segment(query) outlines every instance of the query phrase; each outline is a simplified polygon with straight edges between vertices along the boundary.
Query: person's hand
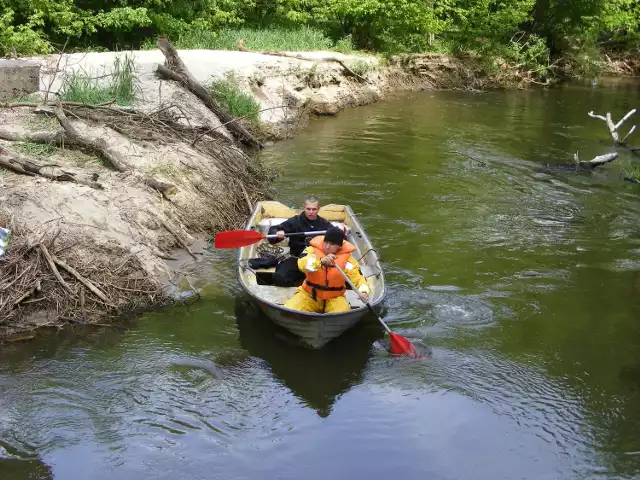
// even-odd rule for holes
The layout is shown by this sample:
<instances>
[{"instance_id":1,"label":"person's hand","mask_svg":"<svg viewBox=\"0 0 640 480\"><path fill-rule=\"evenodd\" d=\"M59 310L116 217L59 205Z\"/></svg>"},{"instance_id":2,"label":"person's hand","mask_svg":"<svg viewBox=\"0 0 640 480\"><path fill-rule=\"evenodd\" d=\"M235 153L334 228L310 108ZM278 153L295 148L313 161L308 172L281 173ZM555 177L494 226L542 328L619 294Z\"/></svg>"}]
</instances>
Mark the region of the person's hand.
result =
<instances>
[{"instance_id":1,"label":"person's hand","mask_svg":"<svg viewBox=\"0 0 640 480\"><path fill-rule=\"evenodd\" d=\"M285 232L282 230L281 230L276 233L278 241L279 240L283 240L285 237Z\"/></svg>"},{"instance_id":2,"label":"person's hand","mask_svg":"<svg viewBox=\"0 0 640 480\"><path fill-rule=\"evenodd\" d=\"M365 303L369 301L369 294L367 293L360 293L360 296L363 302L365 302Z\"/></svg>"},{"instance_id":3,"label":"person's hand","mask_svg":"<svg viewBox=\"0 0 640 480\"><path fill-rule=\"evenodd\" d=\"M329 254L327 255L321 259L321 264L325 266L329 266L335 260L336 256L333 254Z\"/></svg>"}]
</instances>

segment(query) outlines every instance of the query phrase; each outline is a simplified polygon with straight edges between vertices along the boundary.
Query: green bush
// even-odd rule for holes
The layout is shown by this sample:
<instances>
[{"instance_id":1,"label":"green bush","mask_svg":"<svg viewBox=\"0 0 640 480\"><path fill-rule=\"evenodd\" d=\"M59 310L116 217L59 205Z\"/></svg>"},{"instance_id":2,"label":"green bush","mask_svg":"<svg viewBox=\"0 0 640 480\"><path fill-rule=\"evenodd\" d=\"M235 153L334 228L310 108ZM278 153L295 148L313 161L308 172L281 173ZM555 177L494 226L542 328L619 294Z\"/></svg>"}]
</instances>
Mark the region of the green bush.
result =
<instances>
[{"instance_id":1,"label":"green bush","mask_svg":"<svg viewBox=\"0 0 640 480\"><path fill-rule=\"evenodd\" d=\"M549 53L556 59L566 57L577 75L593 73L600 49L605 48L618 52L636 52L640 36L640 3L636 0L513 0L509 1L487 0L291 0L195 0L188 2L161 0L119 0L115 2L100 0L43 0L23 2L0 0L0 55L15 51L23 55L50 53L68 41L67 50L154 48L157 35L167 35L179 48L236 49L241 41L248 50L334 50L348 53L355 49L384 53L439 51L458 52L485 59L486 65L498 65L501 58L543 75L548 74Z\"/></svg>"}]
</instances>

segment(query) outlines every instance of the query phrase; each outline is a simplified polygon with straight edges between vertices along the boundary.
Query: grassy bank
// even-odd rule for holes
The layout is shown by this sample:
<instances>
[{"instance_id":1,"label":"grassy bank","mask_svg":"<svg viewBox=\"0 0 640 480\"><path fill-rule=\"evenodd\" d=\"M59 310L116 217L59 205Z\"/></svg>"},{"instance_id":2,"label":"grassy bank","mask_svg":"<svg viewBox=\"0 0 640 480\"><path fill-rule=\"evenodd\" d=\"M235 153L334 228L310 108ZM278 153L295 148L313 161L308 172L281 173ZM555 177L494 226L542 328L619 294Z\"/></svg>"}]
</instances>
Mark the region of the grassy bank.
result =
<instances>
[{"instance_id":1,"label":"grassy bank","mask_svg":"<svg viewBox=\"0 0 640 480\"><path fill-rule=\"evenodd\" d=\"M76 71L64 77L60 95L60 100L80 102L91 105L103 104L113 102L119 105L131 105L136 98L136 75L135 58L125 53L116 57L112 68L106 73L98 77L94 77L83 71Z\"/></svg>"},{"instance_id":2,"label":"grassy bank","mask_svg":"<svg viewBox=\"0 0 640 480\"><path fill-rule=\"evenodd\" d=\"M356 51L349 36L334 42L318 28L304 27L294 29L274 28L261 30L253 28L225 28L216 32L207 30L189 30L179 34L172 40L177 49L183 49L240 50L244 49L252 51L275 51L279 50L292 51L318 51L323 50L350 53ZM143 49L156 49L155 38L147 38L142 45Z\"/></svg>"}]
</instances>

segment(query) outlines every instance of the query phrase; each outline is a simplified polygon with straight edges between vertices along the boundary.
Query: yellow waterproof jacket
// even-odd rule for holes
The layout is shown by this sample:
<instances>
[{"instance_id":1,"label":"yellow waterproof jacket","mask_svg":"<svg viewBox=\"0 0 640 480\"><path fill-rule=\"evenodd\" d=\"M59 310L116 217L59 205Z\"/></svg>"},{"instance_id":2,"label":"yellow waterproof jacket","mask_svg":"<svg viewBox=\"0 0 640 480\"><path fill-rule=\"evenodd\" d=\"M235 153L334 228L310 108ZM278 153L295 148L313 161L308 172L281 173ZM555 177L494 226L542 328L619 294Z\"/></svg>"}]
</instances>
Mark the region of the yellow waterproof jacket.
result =
<instances>
[{"instance_id":1,"label":"yellow waterproof jacket","mask_svg":"<svg viewBox=\"0 0 640 480\"><path fill-rule=\"evenodd\" d=\"M322 248L325 237L316 237L311 241L311 245L304 250L305 255L298 260L298 268L307 275L302 288L315 299L330 299L343 295L346 289L346 282L338 270L334 266L324 267L319 260L326 255ZM355 249L353 245L345 241L341 249L337 252L335 263L340 266L357 288L360 293L369 293L370 289L367 281L361 273L359 264L351 254Z\"/></svg>"}]
</instances>

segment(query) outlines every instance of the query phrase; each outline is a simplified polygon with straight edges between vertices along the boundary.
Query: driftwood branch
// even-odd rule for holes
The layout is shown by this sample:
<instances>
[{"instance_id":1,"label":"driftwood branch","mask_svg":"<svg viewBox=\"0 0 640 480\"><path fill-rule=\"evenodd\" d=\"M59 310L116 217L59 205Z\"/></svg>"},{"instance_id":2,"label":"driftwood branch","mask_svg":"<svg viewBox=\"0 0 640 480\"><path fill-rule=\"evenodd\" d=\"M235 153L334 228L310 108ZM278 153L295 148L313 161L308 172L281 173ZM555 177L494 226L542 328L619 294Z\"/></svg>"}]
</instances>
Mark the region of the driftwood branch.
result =
<instances>
[{"instance_id":1,"label":"driftwood branch","mask_svg":"<svg viewBox=\"0 0 640 480\"><path fill-rule=\"evenodd\" d=\"M56 132L27 132L7 126L0 127L0 139L11 141L64 145L88 150L99 155L104 158L120 172L131 171L129 166L118 151L108 146L104 140L100 139L95 141L81 134L73 127L63 111L60 116L66 126L67 130ZM53 172L43 168L51 165L41 166L12 152L8 149L0 150L0 165L10 169L17 173L28 175L39 175L58 181L70 181L85 184L94 188L102 188L102 184L95 183L96 173L86 178L80 175L59 168ZM175 185L159 180L152 176L135 174L141 182L157 190L168 200L179 190Z\"/></svg>"},{"instance_id":2,"label":"driftwood branch","mask_svg":"<svg viewBox=\"0 0 640 480\"><path fill-rule=\"evenodd\" d=\"M63 128L63 131L53 132L42 131L38 132L27 132L9 127L0 127L0 139L11 141L29 142L43 144L67 145L86 149L104 158L117 170L122 172L127 170L127 166L120 157L119 153L109 147L103 139L92 140L81 134L74 128L58 104L54 109L54 113Z\"/></svg>"},{"instance_id":3,"label":"driftwood branch","mask_svg":"<svg viewBox=\"0 0 640 480\"><path fill-rule=\"evenodd\" d=\"M161 193L166 200L171 200L171 197L177 193L178 189L174 184L167 183L159 180L153 177L147 176L142 179L143 183Z\"/></svg>"},{"instance_id":4,"label":"driftwood branch","mask_svg":"<svg viewBox=\"0 0 640 480\"><path fill-rule=\"evenodd\" d=\"M53 112L65 132L65 137L74 144L81 146L105 159L114 169L120 172L127 171L129 168L116 150L110 147L104 139L91 139L76 130L66 116L59 102L54 108Z\"/></svg>"},{"instance_id":5,"label":"driftwood branch","mask_svg":"<svg viewBox=\"0 0 640 480\"><path fill-rule=\"evenodd\" d=\"M184 86L201 100L209 110L211 110L221 121L229 125L228 129L237 138L244 143L253 147L262 148L262 144L238 122L233 122L234 117L224 110L220 106L211 96L207 90L195 79L179 56L176 49L166 37L159 37L157 41L157 45L166 58L166 66L158 65L156 71L159 76L180 82Z\"/></svg>"},{"instance_id":6,"label":"driftwood branch","mask_svg":"<svg viewBox=\"0 0 640 480\"><path fill-rule=\"evenodd\" d=\"M64 107L80 107L89 109L106 110L122 114L133 114L135 110L124 107L113 107L114 100L106 103L93 105L80 102L56 100L55 102L40 103L34 102L0 102L0 108L9 108L9 109L21 107L42 108L47 106L52 107L59 103Z\"/></svg>"},{"instance_id":7,"label":"driftwood branch","mask_svg":"<svg viewBox=\"0 0 640 480\"><path fill-rule=\"evenodd\" d=\"M51 76L48 87L45 93L44 101L42 102L46 104L50 95L52 86L60 70L59 69L60 64L70 38L68 35L67 37L61 51L59 53L58 58L53 75Z\"/></svg>"},{"instance_id":8,"label":"driftwood branch","mask_svg":"<svg viewBox=\"0 0 640 480\"><path fill-rule=\"evenodd\" d=\"M32 131L34 132L20 130L7 126L2 126L0 129L0 139L10 141L28 142L40 144L54 144L59 145L63 143L64 139L64 135L62 131L57 132L39 131Z\"/></svg>"},{"instance_id":9,"label":"driftwood branch","mask_svg":"<svg viewBox=\"0 0 640 480\"><path fill-rule=\"evenodd\" d=\"M52 261L58 266L62 268L73 276L85 286L101 300L107 305L115 308L105 294L101 291L92 283L77 272L77 271L67 264L53 255L50 254Z\"/></svg>"},{"instance_id":10,"label":"driftwood branch","mask_svg":"<svg viewBox=\"0 0 640 480\"><path fill-rule=\"evenodd\" d=\"M588 161L580 161L579 156L577 151L574 155L574 159L577 165L583 168L590 169L594 168L601 165L611 162L618 157L618 153L614 152L597 156L592 159Z\"/></svg>"},{"instance_id":11,"label":"driftwood branch","mask_svg":"<svg viewBox=\"0 0 640 480\"><path fill-rule=\"evenodd\" d=\"M349 75L359 79L361 82L370 83L367 79L354 71L341 60L335 57L314 58L310 57L300 54L296 54L278 51L261 51L260 54L275 56L279 56L314 62L322 61L327 62L334 62L339 64L345 71Z\"/></svg>"},{"instance_id":12,"label":"driftwood branch","mask_svg":"<svg viewBox=\"0 0 640 480\"><path fill-rule=\"evenodd\" d=\"M16 306L37 292L41 290L41 281L39 278L36 282L36 285L22 295L14 302L14 306Z\"/></svg>"},{"instance_id":13,"label":"driftwood branch","mask_svg":"<svg viewBox=\"0 0 640 480\"><path fill-rule=\"evenodd\" d=\"M56 181L60 181L77 183L89 186L98 189L103 189L102 185L96 181L99 175L95 174L88 176L65 170L55 165L41 165L0 145L0 166L4 167L16 173L32 176L41 176Z\"/></svg>"},{"instance_id":14,"label":"driftwood branch","mask_svg":"<svg viewBox=\"0 0 640 480\"><path fill-rule=\"evenodd\" d=\"M618 130L626 120L636 113L636 109L632 109L615 125L612 119L611 113L607 112L606 116L598 115L591 111L588 114L590 117L602 120L606 123L609 130L612 138L616 147L624 144L625 140L632 134L635 129L635 124L631 129L624 137L621 141L620 139Z\"/></svg>"},{"instance_id":15,"label":"driftwood branch","mask_svg":"<svg viewBox=\"0 0 640 480\"><path fill-rule=\"evenodd\" d=\"M633 109L627 113L615 126L615 128L616 130L620 128L624 122L636 112L636 109Z\"/></svg>"},{"instance_id":16,"label":"driftwood branch","mask_svg":"<svg viewBox=\"0 0 640 480\"><path fill-rule=\"evenodd\" d=\"M621 143L623 144L625 143L627 138L635 131L636 127L636 125L634 125L626 135L622 138Z\"/></svg>"},{"instance_id":17,"label":"driftwood branch","mask_svg":"<svg viewBox=\"0 0 640 480\"><path fill-rule=\"evenodd\" d=\"M50 268L56 279L69 293L73 294L72 290L62 277L59 272L50 253L47 248L43 243L40 243L39 246Z\"/></svg>"},{"instance_id":18,"label":"driftwood branch","mask_svg":"<svg viewBox=\"0 0 640 480\"><path fill-rule=\"evenodd\" d=\"M180 245L192 258L196 259L194 254L189 247L176 230L171 227L165 220L158 216L158 220L165 229L174 236L177 241Z\"/></svg>"}]
</instances>

